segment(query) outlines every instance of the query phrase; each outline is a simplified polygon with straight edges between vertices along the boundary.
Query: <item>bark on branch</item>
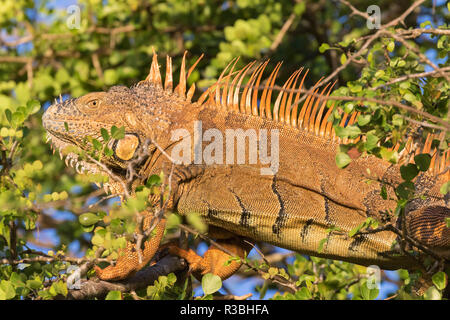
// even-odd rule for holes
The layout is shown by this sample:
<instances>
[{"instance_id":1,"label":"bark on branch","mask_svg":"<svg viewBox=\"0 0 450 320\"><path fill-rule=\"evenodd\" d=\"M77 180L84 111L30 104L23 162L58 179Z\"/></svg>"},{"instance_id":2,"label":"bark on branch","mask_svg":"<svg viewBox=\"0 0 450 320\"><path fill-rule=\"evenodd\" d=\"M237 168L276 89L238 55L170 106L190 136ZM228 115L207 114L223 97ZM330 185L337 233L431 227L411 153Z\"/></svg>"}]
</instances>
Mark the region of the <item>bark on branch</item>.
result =
<instances>
[{"instance_id":1,"label":"bark on branch","mask_svg":"<svg viewBox=\"0 0 450 320\"><path fill-rule=\"evenodd\" d=\"M111 282L99 280L90 280L83 282L80 290L73 289L69 290L67 298L78 300L99 298L100 299L104 298L110 291L119 291L124 293L127 292L142 289L149 285L153 285L155 280L157 280L159 276L164 276L171 273L183 270L186 266L185 261L173 256L166 256L154 265L144 269L135 274L134 276L128 279L116 282Z\"/></svg>"}]
</instances>

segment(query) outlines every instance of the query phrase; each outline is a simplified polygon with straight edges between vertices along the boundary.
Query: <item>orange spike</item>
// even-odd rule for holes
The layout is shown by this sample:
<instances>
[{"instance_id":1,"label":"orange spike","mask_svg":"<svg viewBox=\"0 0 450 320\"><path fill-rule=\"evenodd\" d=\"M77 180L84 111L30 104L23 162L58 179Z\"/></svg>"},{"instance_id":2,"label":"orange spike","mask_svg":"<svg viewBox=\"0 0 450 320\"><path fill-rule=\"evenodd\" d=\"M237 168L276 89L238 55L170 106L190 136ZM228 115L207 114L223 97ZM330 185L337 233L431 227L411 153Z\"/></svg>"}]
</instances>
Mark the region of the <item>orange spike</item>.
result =
<instances>
[{"instance_id":1,"label":"orange spike","mask_svg":"<svg viewBox=\"0 0 450 320\"><path fill-rule=\"evenodd\" d=\"M318 83L322 82L323 76L320 80L315 83L312 89L313 93L308 95L303 105L298 118L298 126L300 129L303 125L303 123L308 124L307 120L309 119L309 111L310 101L314 101L314 96L317 92L318 88L317 87Z\"/></svg>"},{"instance_id":2,"label":"orange spike","mask_svg":"<svg viewBox=\"0 0 450 320\"><path fill-rule=\"evenodd\" d=\"M259 109L260 111L260 115L261 117L265 117L266 101L267 94L269 90L268 89L272 81L272 80L278 69L281 65L283 63L278 62L274 69L267 80L263 91L261 96ZM269 107L270 109L270 104Z\"/></svg>"},{"instance_id":3,"label":"orange spike","mask_svg":"<svg viewBox=\"0 0 450 320\"><path fill-rule=\"evenodd\" d=\"M191 67L188 72L186 80L187 78L188 80L191 74L194 70L197 65L204 56L203 52L201 55Z\"/></svg>"},{"instance_id":4,"label":"orange spike","mask_svg":"<svg viewBox=\"0 0 450 320\"><path fill-rule=\"evenodd\" d=\"M265 69L266 68L269 61L268 59L264 64L260 71L260 72L256 81L252 98L251 106L252 108L252 114L254 115L258 115L258 109L257 100L259 89L259 87L260 81Z\"/></svg>"},{"instance_id":5,"label":"orange spike","mask_svg":"<svg viewBox=\"0 0 450 320\"><path fill-rule=\"evenodd\" d=\"M332 107L331 105L324 117L321 123L319 134L322 136L326 136L330 133L326 131L327 125L328 123L329 125L328 119L332 112L334 107L335 102L333 102Z\"/></svg>"},{"instance_id":6,"label":"orange spike","mask_svg":"<svg viewBox=\"0 0 450 320\"><path fill-rule=\"evenodd\" d=\"M357 116L361 113L358 111L359 112L354 111L352 114L351 118L348 123L348 126L353 125L355 123Z\"/></svg>"},{"instance_id":7,"label":"orange spike","mask_svg":"<svg viewBox=\"0 0 450 320\"><path fill-rule=\"evenodd\" d=\"M360 113L359 111L357 112L354 111L350 120L349 121L348 125L352 125L356 122L356 118L358 117ZM357 143L355 142L359 141L360 136L356 137L358 138L350 139L349 142L352 143ZM395 151L397 151L400 145L399 143Z\"/></svg>"},{"instance_id":8,"label":"orange spike","mask_svg":"<svg viewBox=\"0 0 450 320\"><path fill-rule=\"evenodd\" d=\"M346 122L348 115L348 114L344 112L343 115L343 116L339 125L341 127L346 127Z\"/></svg>"},{"instance_id":9,"label":"orange spike","mask_svg":"<svg viewBox=\"0 0 450 320\"><path fill-rule=\"evenodd\" d=\"M221 105L226 108L229 107L227 100L228 92L229 80L233 73L233 71L238 60L239 60L239 56L235 61L227 77L225 86L223 92L221 101Z\"/></svg>"},{"instance_id":10,"label":"orange spike","mask_svg":"<svg viewBox=\"0 0 450 320\"><path fill-rule=\"evenodd\" d=\"M450 150L447 150L446 153L446 160L445 165L442 171L441 172L445 170L449 165L450 167ZM450 179L450 170L445 174L444 179L445 177L446 181L449 181Z\"/></svg>"},{"instance_id":11,"label":"orange spike","mask_svg":"<svg viewBox=\"0 0 450 320\"><path fill-rule=\"evenodd\" d=\"M202 105L206 98L206 97L210 96L210 92L211 92L213 87L215 87L215 84L213 85L203 92L201 96L199 98L197 102L200 105Z\"/></svg>"},{"instance_id":12,"label":"orange spike","mask_svg":"<svg viewBox=\"0 0 450 320\"><path fill-rule=\"evenodd\" d=\"M315 125L314 124L316 134L319 134L322 118L322 115L326 105L328 101L328 99L324 99L324 100L320 109L317 115ZM333 88L337 81L337 79L331 86L328 91L326 97L327 98L328 98Z\"/></svg>"},{"instance_id":13,"label":"orange spike","mask_svg":"<svg viewBox=\"0 0 450 320\"><path fill-rule=\"evenodd\" d=\"M274 116L274 120L277 121L284 122L285 118L284 119L285 113L285 109L284 111L285 105L285 98L282 100L283 97L287 97L286 88L292 81L293 77L296 74L292 74L284 84L278 95L275 103L273 112Z\"/></svg>"},{"instance_id":14,"label":"orange spike","mask_svg":"<svg viewBox=\"0 0 450 320\"><path fill-rule=\"evenodd\" d=\"M289 120L288 122L289 116L289 110L287 110L286 105L286 100L289 94L285 91L283 91L283 97L281 101L280 110L280 121L283 122L289 123ZM290 90L292 82L299 71L297 69L286 81L286 82L283 87L287 90ZM288 118L288 119L284 119L286 118L284 117Z\"/></svg>"},{"instance_id":15,"label":"orange spike","mask_svg":"<svg viewBox=\"0 0 450 320\"><path fill-rule=\"evenodd\" d=\"M295 124L296 122L296 114L294 117L294 114L292 112L292 106L291 104L294 93L296 86L297 81L299 77L303 70L303 67L301 67L298 71L297 69L297 74L294 79L293 85L292 86L292 90L289 94L288 99L286 103L286 119L288 119L287 123L288 123L292 124L292 120Z\"/></svg>"},{"instance_id":16,"label":"orange spike","mask_svg":"<svg viewBox=\"0 0 450 320\"><path fill-rule=\"evenodd\" d=\"M334 138L335 134L334 129L332 123L333 122L328 122L326 123L325 136L332 138Z\"/></svg>"},{"instance_id":17,"label":"orange spike","mask_svg":"<svg viewBox=\"0 0 450 320\"><path fill-rule=\"evenodd\" d=\"M355 143L356 145L357 141L358 143L361 138L361 136L356 137L358 138L352 139L352 143Z\"/></svg>"},{"instance_id":18,"label":"orange spike","mask_svg":"<svg viewBox=\"0 0 450 320\"><path fill-rule=\"evenodd\" d=\"M298 89L297 88L297 93L295 98L294 101L295 101L293 105L290 106L290 109L292 109L292 117L291 115L292 121L292 125L295 127L297 127L297 121L298 107L299 103L298 102L302 87L307 74L308 74L309 70L310 69L307 69L302 79ZM295 90L295 85L294 88Z\"/></svg>"},{"instance_id":19,"label":"orange spike","mask_svg":"<svg viewBox=\"0 0 450 320\"><path fill-rule=\"evenodd\" d=\"M234 94L233 105L236 105L236 108L239 108L239 105L240 104L240 108L238 111L240 110L243 113L245 113L244 105L242 102L243 97L241 94L240 99L241 97L241 103L239 103L239 94L241 86L241 84L244 79L247 72L256 62L257 61L254 61L250 63L244 68L244 72L238 82L236 86L236 91L235 89Z\"/></svg>"},{"instance_id":20,"label":"orange spike","mask_svg":"<svg viewBox=\"0 0 450 320\"><path fill-rule=\"evenodd\" d=\"M225 107L221 101L220 97L221 83L224 75L229 67L233 62L236 59L232 59L225 68L220 75L218 81L215 83L217 84L214 91L215 95L215 102L218 106L222 106ZM227 78L228 80L228 77Z\"/></svg>"},{"instance_id":21,"label":"orange spike","mask_svg":"<svg viewBox=\"0 0 450 320\"><path fill-rule=\"evenodd\" d=\"M443 153L440 159L439 168L438 166L438 171L439 173L443 171L445 167L446 154L444 153Z\"/></svg>"},{"instance_id":22,"label":"orange spike","mask_svg":"<svg viewBox=\"0 0 450 320\"><path fill-rule=\"evenodd\" d=\"M423 153L429 153L431 148L432 140L433 135L429 133L427 136L422 152Z\"/></svg>"},{"instance_id":23,"label":"orange spike","mask_svg":"<svg viewBox=\"0 0 450 320\"><path fill-rule=\"evenodd\" d=\"M330 83L328 83L322 90L320 94L319 93L320 97L318 97L314 107L311 113L310 119L309 122L309 131L313 132L315 131L314 126L317 119L316 118L316 113L319 106L319 104L324 93L328 88L330 85Z\"/></svg>"},{"instance_id":24,"label":"orange spike","mask_svg":"<svg viewBox=\"0 0 450 320\"><path fill-rule=\"evenodd\" d=\"M185 51L183 56L182 61L180 72L180 78L179 83L175 89L175 91L174 92L184 98L185 97L186 85L186 72L185 68L186 64L186 57L187 51Z\"/></svg>"},{"instance_id":25,"label":"orange spike","mask_svg":"<svg viewBox=\"0 0 450 320\"><path fill-rule=\"evenodd\" d=\"M304 108L306 109L303 121L303 127L308 130L309 128L309 120L311 115L312 109L314 102L315 99L317 99L316 96L319 90L319 88L316 88L310 96L310 100L308 104L307 105L302 108ZM300 121L299 122L300 124Z\"/></svg>"},{"instance_id":26,"label":"orange spike","mask_svg":"<svg viewBox=\"0 0 450 320\"><path fill-rule=\"evenodd\" d=\"M438 154L438 150L436 149L435 148L430 162L429 169L430 167L431 171L433 174L436 173L435 167L436 159Z\"/></svg>"},{"instance_id":27,"label":"orange spike","mask_svg":"<svg viewBox=\"0 0 450 320\"><path fill-rule=\"evenodd\" d=\"M245 87L243 93L241 97L241 109L244 109L243 113L250 114L251 114L250 102L251 88L250 88L254 81L254 79L261 66L264 64L260 63L256 69L251 75L250 78Z\"/></svg>"},{"instance_id":28,"label":"orange spike","mask_svg":"<svg viewBox=\"0 0 450 320\"><path fill-rule=\"evenodd\" d=\"M390 149L394 151L398 151L399 147L400 147L400 143L398 141L397 144L391 148Z\"/></svg>"},{"instance_id":29,"label":"orange spike","mask_svg":"<svg viewBox=\"0 0 450 320\"><path fill-rule=\"evenodd\" d=\"M239 73L236 77L236 79L239 78L239 80L237 84L234 92L233 101L233 109L238 112L239 110L239 97L240 87L243 80L244 79L247 72L254 64L257 61L253 61L245 66ZM241 75L242 72L242 77Z\"/></svg>"},{"instance_id":30,"label":"orange spike","mask_svg":"<svg viewBox=\"0 0 450 320\"><path fill-rule=\"evenodd\" d=\"M162 86L161 76L157 59L157 55L154 49L155 48L152 48L153 52L153 56L151 66L150 71L148 75L145 80L146 81L153 83L159 86Z\"/></svg>"},{"instance_id":31,"label":"orange spike","mask_svg":"<svg viewBox=\"0 0 450 320\"><path fill-rule=\"evenodd\" d=\"M166 58L166 72L164 89L167 91L172 92L173 84L172 58L167 55Z\"/></svg>"},{"instance_id":32,"label":"orange spike","mask_svg":"<svg viewBox=\"0 0 450 320\"><path fill-rule=\"evenodd\" d=\"M272 79L269 85L266 99L265 104L265 112L268 118L270 119L274 118L272 116L271 103L271 99L274 85L279 71L283 62L280 62Z\"/></svg>"},{"instance_id":33,"label":"orange spike","mask_svg":"<svg viewBox=\"0 0 450 320\"><path fill-rule=\"evenodd\" d=\"M194 96L196 85L195 87L195 83L193 83L191 87L189 89L187 93L186 99L189 103L191 101L193 94Z\"/></svg>"}]
</instances>

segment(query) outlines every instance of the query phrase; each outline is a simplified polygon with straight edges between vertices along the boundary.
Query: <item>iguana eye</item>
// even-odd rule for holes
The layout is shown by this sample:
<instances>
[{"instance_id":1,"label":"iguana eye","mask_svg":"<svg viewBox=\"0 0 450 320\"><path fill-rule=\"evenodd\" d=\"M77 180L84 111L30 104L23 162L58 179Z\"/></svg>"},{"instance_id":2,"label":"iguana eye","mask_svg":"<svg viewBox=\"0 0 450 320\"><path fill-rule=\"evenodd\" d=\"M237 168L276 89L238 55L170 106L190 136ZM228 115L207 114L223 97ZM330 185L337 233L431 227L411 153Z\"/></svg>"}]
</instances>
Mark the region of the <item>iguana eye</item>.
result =
<instances>
[{"instance_id":1,"label":"iguana eye","mask_svg":"<svg viewBox=\"0 0 450 320\"><path fill-rule=\"evenodd\" d=\"M96 99L92 99L94 100L89 100L91 101L87 102L87 107L92 108L92 109L97 108L100 104L100 100Z\"/></svg>"}]
</instances>

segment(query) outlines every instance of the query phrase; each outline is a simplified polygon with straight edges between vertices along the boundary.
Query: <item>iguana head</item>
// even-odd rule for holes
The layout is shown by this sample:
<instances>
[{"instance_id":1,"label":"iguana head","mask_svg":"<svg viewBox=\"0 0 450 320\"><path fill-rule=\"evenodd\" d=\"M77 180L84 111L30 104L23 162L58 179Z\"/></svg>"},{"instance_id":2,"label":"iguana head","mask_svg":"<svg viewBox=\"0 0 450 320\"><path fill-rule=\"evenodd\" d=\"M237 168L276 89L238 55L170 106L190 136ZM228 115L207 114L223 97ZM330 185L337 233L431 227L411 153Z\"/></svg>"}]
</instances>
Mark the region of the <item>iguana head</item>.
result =
<instances>
[{"instance_id":1,"label":"iguana head","mask_svg":"<svg viewBox=\"0 0 450 320\"><path fill-rule=\"evenodd\" d=\"M121 185L116 183L111 185L111 172L125 181L129 164L133 161L134 170L138 171L145 161L155 149L154 144L146 149L147 156L142 158L142 148L150 140L166 135L170 122L170 113L179 110L178 106L187 100L185 95L186 74L184 68L185 61L183 57L182 71L180 75L180 84L172 93L172 67L169 58L166 73L166 82L163 89L155 53L149 75L145 80L130 88L123 86L115 86L104 92L92 92L77 98L56 102L47 109L42 118L43 124L54 149L58 149L62 158L62 151L69 146L76 146L86 151L91 151L93 147L91 137L103 143L101 131L102 127L110 133L113 126L125 128L125 136L120 140L111 139L106 146L114 152L112 156L101 158L101 165L92 161L81 161L75 153L69 153L66 158L66 164L76 168L78 172L102 173L109 176L111 191L120 193ZM139 158L139 163L135 162Z\"/></svg>"},{"instance_id":2,"label":"iguana head","mask_svg":"<svg viewBox=\"0 0 450 320\"><path fill-rule=\"evenodd\" d=\"M122 176L128 162L133 159L143 140L145 133L141 131L135 122L137 122L133 113L135 92L131 89L121 86L116 86L105 92L93 92L77 98L61 101L50 106L43 115L43 123L53 147L62 153L67 146L77 146L86 151L92 150L92 144L88 137L94 138L100 142L104 142L101 133L102 128L110 132L112 126L125 127L125 137L119 140L112 139L108 142L108 146L113 152L112 156L103 158L102 163L118 176ZM92 162L82 161L73 153L68 153L65 163L72 166L79 172L106 173L102 168Z\"/></svg>"}]
</instances>

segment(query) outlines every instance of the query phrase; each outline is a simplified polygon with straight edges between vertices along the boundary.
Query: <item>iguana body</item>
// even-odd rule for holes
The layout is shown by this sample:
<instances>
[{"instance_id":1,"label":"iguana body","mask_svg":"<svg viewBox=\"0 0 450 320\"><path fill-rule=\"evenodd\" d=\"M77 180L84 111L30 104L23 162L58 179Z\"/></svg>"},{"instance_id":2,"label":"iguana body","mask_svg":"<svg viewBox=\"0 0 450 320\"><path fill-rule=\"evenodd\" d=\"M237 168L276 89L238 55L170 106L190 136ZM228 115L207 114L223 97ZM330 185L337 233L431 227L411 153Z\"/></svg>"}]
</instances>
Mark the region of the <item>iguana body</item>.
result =
<instances>
[{"instance_id":1,"label":"iguana body","mask_svg":"<svg viewBox=\"0 0 450 320\"><path fill-rule=\"evenodd\" d=\"M213 227L211 236L219 239L231 251L241 256L250 249L240 238L266 242L305 254L348 261L364 265L374 264L386 269L416 267L418 262L408 255L400 252L396 234L390 230L352 236L347 234L369 217L396 225L405 230L414 238L444 254L449 259L450 239L449 229L445 227L445 217L450 216L449 204L439 190L449 173L440 174L450 162L449 152L443 155L434 153L430 172L420 174L415 180L417 195L424 195L425 199L416 199L407 205L407 225L403 228L394 214L396 203L394 187L402 182L399 166L372 156L363 156L353 161L343 170L336 166L335 158L340 142L327 119L330 111L321 100L309 95L301 108L292 103L298 100L298 94L281 92L275 100L269 87L273 85L280 65L275 68L263 90L250 89L258 86L266 64L258 66L246 84L241 84L252 64L240 71L221 78L196 102L190 102L194 89L189 90L186 97L184 62L181 68L180 83L172 93L172 60L167 60L165 83L163 88L155 54L149 76L133 88L115 87L104 93L93 93L51 106L44 115L43 122L55 146L61 148L69 144L81 145L82 139L87 136L100 137L100 127L125 126L126 138L114 146L115 156L104 163L117 175L125 179L126 167L146 139L151 139L150 156L137 165L140 175L133 183L134 187L144 183L146 178L163 170L168 174L173 159L168 158L184 138L174 139L171 133L183 131L186 137L195 137L200 122L202 135L210 129L216 129L225 139L214 146L222 144L224 153L227 149L227 130L242 130L241 138L252 129L259 138L262 131L267 133L267 149L270 154L277 135L279 149L278 162L271 174L262 174L261 168L269 168L267 162L250 163L249 139L245 144L245 163L235 163L239 155L233 148L234 164L195 163L175 164L173 173L171 207L182 215L198 212L207 224ZM204 259L191 252L173 248L172 252L186 258L199 273L213 272L225 279L240 267L238 262L224 268L223 263L228 256L212 248L207 252ZM137 255L132 244L128 245L124 256L117 266L97 271L100 277L106 279L121 278L143 266L154 254L162 234L152 244L146 243L145 260L137 267ZM287 89L302 88L304 77L299 69L283 86ZM195 158L195 150L205 151L214 139L209 136L200 143L193 140L190 150L191 160ZM409 143L402 153L430 152L431 138L422 150L411 150ZM82 166L89 171L106 173L99 166L82 162ZM113 181L109 186L114 193L123 193L122 184ZM353 124L357 114L344 117L341 126ZM385 201L381 195L382 184L386 186L388 196ZM327 86L320 94L330 94L331 88ZM64 127L64 121L69 125L69 132Z\"/></svg>"}]
</instances>

